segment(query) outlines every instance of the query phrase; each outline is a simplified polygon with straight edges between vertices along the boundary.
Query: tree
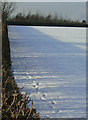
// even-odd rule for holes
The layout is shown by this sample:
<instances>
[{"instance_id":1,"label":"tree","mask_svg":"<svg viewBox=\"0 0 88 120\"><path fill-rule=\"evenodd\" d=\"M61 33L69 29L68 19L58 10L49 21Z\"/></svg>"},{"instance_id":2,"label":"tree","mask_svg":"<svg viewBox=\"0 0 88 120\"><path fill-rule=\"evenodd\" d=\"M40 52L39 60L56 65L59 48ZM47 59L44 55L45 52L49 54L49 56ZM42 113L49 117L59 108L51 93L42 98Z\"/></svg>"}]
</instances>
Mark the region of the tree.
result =
<instances>
[{"instance_id":1,"label":"tree","mask_svg":"<svg viewBox=\"0 0 88 120\"><path fill-rule=\"evenodd\" d=\"M50 21L52 17L50 13L46 18L46 21L49 22L50 22Z\"/></svg>"},{"instance_id":2,"label":"tree","mask_svg":"<svg viewBox=\"0 0 88 120\"><path fill-rule=\"evenodd\" d=\"M15 10L16 8L15 4L16 6L15 2L3 2L1 3L2 5L2 22L6 22L6 21Z\"/></svg>"},{"instance_id":3,"label":"tree","mask_svg":"<svg viewBox=\"0 0 88 120\"><path fill-rule=\"evenodd\" d=\"M82 24L83 22L85 25L86 21L87 20L82 20Z\"/></svg>"},{"instance_id":4,"label":"tree","mask_svg":"<svg viewBox=\"0 0 88 120\"><path fill-rule=\"evenodd\" d=\"M53 19L55 23L56 22L58 21L58 13L55 12L54 15Z\"/></svg>"}]
</instances>

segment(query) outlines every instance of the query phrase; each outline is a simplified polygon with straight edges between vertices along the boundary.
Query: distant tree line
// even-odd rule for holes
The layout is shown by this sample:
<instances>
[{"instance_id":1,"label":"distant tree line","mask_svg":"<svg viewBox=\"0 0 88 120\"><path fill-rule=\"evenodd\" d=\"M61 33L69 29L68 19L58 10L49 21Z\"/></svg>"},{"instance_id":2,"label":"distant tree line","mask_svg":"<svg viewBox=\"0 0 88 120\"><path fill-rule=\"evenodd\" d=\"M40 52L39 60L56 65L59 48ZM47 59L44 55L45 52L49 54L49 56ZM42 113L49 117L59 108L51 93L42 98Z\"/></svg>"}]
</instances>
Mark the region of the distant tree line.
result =
<instances>
[{"instance_id":1,"label":"distant tree line","mask_svg":"<svg viewBox=\"0 0 88 120\"><path fill-rule=\"evenodd\" d=\"M86 21L84 20L81 22L78 20L73 21L73 20L65 18L63 18L61 14L59 17L57 13L56 13L53 15L49 14L46 16L44 16L38 13L38 11L36 14L32 14L29 10L28 14L25 15L25 13L16 13L18 14L8 20L8 24L16 24L31 25L67 25L71 26L74 25L72 26L76 25L81 26L85 26L86 25Z\"/></svg>"},{"instance_id":2,"label":"distant tree line","mask_svg":"<svg viewBox=\"0 0 88 120\"><path fill-rule=\"evenodd\" d=\"M30 10L29 11L26 15L23 11L23 13L18 13L13 17L10 16L14 11L16 8L16 4L13 2L2 2L2 9L3 7L2 14L2 20L5 24L6 21L8 24L17 24L21 25L19 24L26 25L52 25L50 26L54 25L59 26L57 25L61 26L59 25L75 26L73 25L81 26L85 26L86 24L86 20L84 20L81 22L78 20L76 20L74 21L69 18L63 18L61 14L60 15L59 17L57 13L53 14L55 15L49 14L45 16L41 15L37 10L37 13L33 14L32 14Z\"/></svg>"}]
</instances>

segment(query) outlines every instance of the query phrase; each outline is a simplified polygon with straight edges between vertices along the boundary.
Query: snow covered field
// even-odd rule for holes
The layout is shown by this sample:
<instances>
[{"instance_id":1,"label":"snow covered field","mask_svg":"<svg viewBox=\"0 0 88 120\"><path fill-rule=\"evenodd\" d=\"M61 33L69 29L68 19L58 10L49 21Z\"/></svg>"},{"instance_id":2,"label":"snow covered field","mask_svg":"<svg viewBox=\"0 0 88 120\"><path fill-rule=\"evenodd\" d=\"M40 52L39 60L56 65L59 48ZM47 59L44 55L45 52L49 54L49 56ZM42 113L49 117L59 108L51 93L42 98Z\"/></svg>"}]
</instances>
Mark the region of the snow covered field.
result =
<instances>
[{"instance_id":1,"label":"snow covered field","mask_svg":"<svg viewBox=\"0 0 88 120\"><path fill-rule=\"evenodd\" d=\"M57 27L44 27L12 26L8 26L11 51L12 67L15 79L17 82L19 86L24 87L22 91L23 93L27 91L30 96L31 99L34 99L34 107L40 112L40 116L46 118L46 117L57 118L79 118L86 117L86 30L85 28Z\"/></svg>"}]
</instances>

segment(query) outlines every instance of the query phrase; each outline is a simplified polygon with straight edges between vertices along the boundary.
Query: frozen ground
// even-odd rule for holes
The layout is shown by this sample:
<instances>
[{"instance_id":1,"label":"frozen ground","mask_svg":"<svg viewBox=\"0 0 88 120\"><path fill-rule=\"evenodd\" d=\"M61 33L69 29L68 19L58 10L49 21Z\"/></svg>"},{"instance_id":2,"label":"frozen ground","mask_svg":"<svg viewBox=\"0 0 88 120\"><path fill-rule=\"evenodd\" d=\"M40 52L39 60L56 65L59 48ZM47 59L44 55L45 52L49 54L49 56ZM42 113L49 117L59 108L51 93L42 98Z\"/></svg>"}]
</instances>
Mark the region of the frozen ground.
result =
<instances>
[{"instance_id":1,"label":"frozen ground","mask_svg":"<svg viewBox=\"0 0 88 120\"><path fill-rule=\"evenodd\" d=\"M40 116L46 118L46 117L57 118L79 118L86 117L86 48L86 30L85 28L57 27L38 27L16 26L10 26L8 27L9 33L10 44L11 50L12 68L14 71L14 76L19 86L24 87L22 91L23 93L27 91L30 96L31 99L34 99L34 107L40 112Z\"/></svg>"}]
</instances>

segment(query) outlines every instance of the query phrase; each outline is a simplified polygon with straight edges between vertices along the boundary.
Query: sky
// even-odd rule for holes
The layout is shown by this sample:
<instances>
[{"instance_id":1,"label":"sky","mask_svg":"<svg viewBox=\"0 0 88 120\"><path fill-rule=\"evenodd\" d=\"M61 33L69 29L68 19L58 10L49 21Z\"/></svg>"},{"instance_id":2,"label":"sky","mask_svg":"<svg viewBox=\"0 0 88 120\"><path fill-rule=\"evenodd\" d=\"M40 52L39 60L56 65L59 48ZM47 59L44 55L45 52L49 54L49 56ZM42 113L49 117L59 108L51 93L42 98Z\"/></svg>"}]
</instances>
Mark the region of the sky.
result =
<instances>
[{"instance_id":1,"label":"sky","mask_svg":"<svg viewBox=\"0 0 88 120\"><path fill-rule=\"evenodd\" d=\"M27 2L87 2L88 0L25 0L26 3ZM24 2L24 0L10 0L10 1L23 2ZM3 1L4 0L2 0L2 1Z\"/></svg>"},{"instance_id":2,"label":"sky","mask_svg":"<svg viewBox=\"0 0 88 120\"><path fill-rule=\"evenodd\" d=\"M49 14L52 14L54 16L56 14L58 14L58 16L62 16L62 17L67 19L69 18L73 20L77 20L82 21L84 19L86 19L86 2L17 2L16 4L17 8L16 9L15 14L19 12L26 13L30 12L28 11L30 10L32 14L34 14L38 12L40 14L45 16Z\"/></svg>"}]
</instances>

